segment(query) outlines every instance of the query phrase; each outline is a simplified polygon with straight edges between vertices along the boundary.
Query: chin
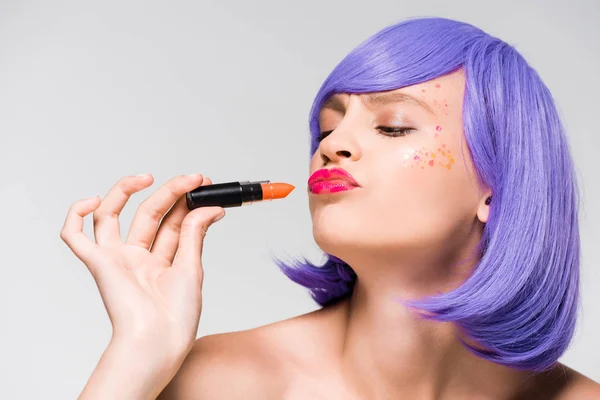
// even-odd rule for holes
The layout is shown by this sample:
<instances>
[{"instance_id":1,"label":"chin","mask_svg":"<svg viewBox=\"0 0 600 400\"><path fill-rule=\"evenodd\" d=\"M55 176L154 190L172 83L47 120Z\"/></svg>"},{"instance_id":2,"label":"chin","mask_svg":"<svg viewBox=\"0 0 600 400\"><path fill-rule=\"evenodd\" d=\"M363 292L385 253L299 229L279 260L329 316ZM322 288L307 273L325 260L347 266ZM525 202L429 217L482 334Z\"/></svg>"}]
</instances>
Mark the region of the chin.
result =
<instances>
[{"instance_id":1,"label":"chin","mask_svg":"<svg viewBox=\"0 0 600 400\"><path fill-rule=\"evenodd\" d=\"M337 213L333 210L325 210L321 209L312 216L313 225L313 236L315 241L323 251L330 254L334 254L334 249L356 244L361 241L360 225L356 219L352 219L348 217L348 213Z\"/></svg>"},{"instance_id":2,"label":"chin","mask_svg":"<svg viewBox=\"0 0 600 400\"><path fill-rule=\"evenodd\" d=\"M381 239L378 234L372 231L372 225L364 218L349 218L347 212L342 216L334 213L324 212L313 215L313 236L316 243L324 252L343 259L348 252L357 250L364 251L374 250L381 247Z\"/></svg>"},{"instance_id":3,"label":"chin","mask_svg":"<svg viewBox=\"0 0 600 400\"><path fill-rule=\"evenodd\" d=\"M351 258L357 255L364 256L370 254L374 256L382 256L386 254L391 256L413 251L418 248L422 249L424 243L429 243L423 236L416 236L411 232L402 231L397 228L401 225L389 221L383 226L377 224L367 217L351 219L347 217L339 218L324 213L313 217L313 236L316 243L322 251L342 259ZM430 248L428 244L424 247Z\"/></svg>"}]
</instances>

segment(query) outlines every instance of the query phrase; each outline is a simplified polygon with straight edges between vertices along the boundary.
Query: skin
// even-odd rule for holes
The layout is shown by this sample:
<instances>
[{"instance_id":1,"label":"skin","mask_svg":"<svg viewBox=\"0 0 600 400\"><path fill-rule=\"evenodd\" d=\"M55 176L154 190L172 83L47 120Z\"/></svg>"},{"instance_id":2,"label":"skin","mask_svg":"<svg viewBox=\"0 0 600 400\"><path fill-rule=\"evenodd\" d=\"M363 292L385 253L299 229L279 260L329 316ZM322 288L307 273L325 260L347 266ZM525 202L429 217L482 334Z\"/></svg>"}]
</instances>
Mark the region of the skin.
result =
<instances>
[{"instance_id":1,"label":"skin","mask_svg":"<svg viewBox=\"0 0 600 400\"><path fill-rule=\"evenodd\" d=\"M360 187L344 193L309 195L314 237L321 249L348 262L359 276L352 297L314 312L245 331L211 335L193 341L186 339L195 334L201 309L202 266L199 261L203 236L222 208L201 208L187 213L181 196L188 190L210 181L175 179L163 186L136 214L125 247L118 243L114 222L129 195L149 184L125 180L116 186L101 204L76 203L60 235L95 275L116 333L79 399L117 397L126 387L128 398L189 399L437 399L525 399L580 400L600 398L600 384L559 363L552 370L539 374L512 369L480 359L465 350L458 340L462 333L452 324L420 320L392 297L416 298L453 289L466 280L477 260L476 247L490 208L484 203L491 190L478 186L461 124L464 73L459 71L430 81L391 92L408 94L426 106L405 101L382 105L367 102L367 94L339 94L320 112L319 125L325 134L310 164L310 174L321 168L342 167L353 175ZM133 289L120 278L104 273L114 265L90 254L127 254L125 261L136 255L146 261L144 270L135 263L123 262L137 280L139 289ZM96 209L95 220L100 238L105 234L99 249L81 237L82 217ZM386 137L382 126L415 128L404 136ZM174 295L185 289L191 304ZM158 227L159 245L149 246ZM179 264L174 256L177 245L183 255ZM159 218L180 198L160 224ZM184 315L173 314L185 305ZM120 283L120 290L110 290Z\"/></svg>"},{"instance_id":2,"label":"skin","mask_svg":"<svg viewBox=\"0 0 600 400\"><path fill-rule=\"evenodd\" d=\"M310 164L310 174L321 168L341 167L350 172L361 187L350 191L326 195L308 193L314 238L322 250L348 262L358 274L357 283L352 297L312 313L247 331L209 336L199 339L181 368L185 371L172 382L162 398L184 398L186 393L198 393L210 398L249 398L249 393L259 393L255 398L318 399L580 399L600 397L600 387L595 382L560 363L550 371L539 374L512 369L483 360L466 351L456 339L462 335L453 324L421 320L391 298L395 296L414 298L454 289L468 276L477 260L476 246L488 217L489 206L484 203L492 191L478 185L464 136L461 114L465 80L463 70L420 84L392 91L409 95L425 104L425 108L410 101L383 105L366 102L366 94L340 94L321 111L319 122L322 132L334 131L322 140ZM415 128L411 133L393 138L383 136L379 126ZM222 383L231 379L238 383L223 389Z\"/></svg>"}]
</instances>

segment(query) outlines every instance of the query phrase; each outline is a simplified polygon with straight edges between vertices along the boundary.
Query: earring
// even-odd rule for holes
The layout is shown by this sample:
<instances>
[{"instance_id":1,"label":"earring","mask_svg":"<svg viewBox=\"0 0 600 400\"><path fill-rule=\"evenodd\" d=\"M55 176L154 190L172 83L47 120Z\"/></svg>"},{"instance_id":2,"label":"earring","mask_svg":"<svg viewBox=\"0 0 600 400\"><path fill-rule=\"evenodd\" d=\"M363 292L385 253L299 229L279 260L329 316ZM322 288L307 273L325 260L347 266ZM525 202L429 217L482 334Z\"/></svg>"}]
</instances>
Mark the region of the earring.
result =
<instances>
[{"instance_id":1,"label":"earring","mask_svg":"<svg viewBox=\"0 0 600 400\"><path fill-rule=\"evenodd\" d=\"M492 198L491 196L487 198L485 202L486 205L489 205L491 202Z\"/></svg>"}]
</instances>

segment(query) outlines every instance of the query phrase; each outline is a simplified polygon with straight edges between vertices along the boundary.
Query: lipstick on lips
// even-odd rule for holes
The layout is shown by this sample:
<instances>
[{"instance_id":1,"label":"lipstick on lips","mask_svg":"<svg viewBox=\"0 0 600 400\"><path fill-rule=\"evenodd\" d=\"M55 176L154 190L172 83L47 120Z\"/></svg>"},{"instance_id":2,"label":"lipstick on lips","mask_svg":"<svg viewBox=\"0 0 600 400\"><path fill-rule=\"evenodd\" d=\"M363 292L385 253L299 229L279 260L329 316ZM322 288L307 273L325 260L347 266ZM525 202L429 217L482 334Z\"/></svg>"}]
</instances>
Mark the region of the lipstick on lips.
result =
<instances>
[{"instance_id":1,"label":"lipstick on lips","mask_svg":"<svg viewBox=\"0 0 600 400\"><path fill-rule=\"evenodd\" d=\"M316 194L335 193L352 189L360 186L348 172L340 168L332 168L328 169L321 169L312 174L308 181L308 185L311 193Z\"/></svg>"},{"instance_id":2,"label":"lipstick on lips","mask_svg":"<svg viewBox=\"0 0 600 400\"><path fill-rule=\"evenodd\" d=\"M196 208L209 206L236 207L259 201L264 201L284 198L296 187L286 183L272 183L269 181L257 181L255 182L244 181L240 182L231 182L201 186L191 191L186 193L186 200L187 206L190 211Z\"/></svg>"}]
</instances>

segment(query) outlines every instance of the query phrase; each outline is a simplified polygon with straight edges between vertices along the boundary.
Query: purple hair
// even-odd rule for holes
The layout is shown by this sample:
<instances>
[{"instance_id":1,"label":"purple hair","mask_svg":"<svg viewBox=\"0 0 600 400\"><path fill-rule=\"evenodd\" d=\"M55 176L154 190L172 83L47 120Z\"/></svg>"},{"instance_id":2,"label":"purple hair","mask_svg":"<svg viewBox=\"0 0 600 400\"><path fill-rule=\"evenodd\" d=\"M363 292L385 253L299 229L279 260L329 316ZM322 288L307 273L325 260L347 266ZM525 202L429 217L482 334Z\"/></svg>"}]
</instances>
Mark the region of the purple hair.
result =
<instances>
[{"instance_id":1,"label":"purple hair","mask_svg":"<svg viewBox=\"0 0 600 400\"><path fill-rule=\"evenodd\" d=\"M385 28L359 45L339 63L320 88L310 112L311 156L317 149L318 115L323 102L334 93L357 93L387 91L427 81L464 67L466 79L463 112L464 132L479 182L492 190L493 199L478 250L481 257L470 277L455 290L420 300L398 300L403 304L414 307L423 318L456 323L466 335L477 343L477 347L461 341L473 353L487 360L519 369L542 371L552 367L570 344L575 328L579 302L579 270L580 248L578 221L579 194L568 142L551 94L537 73L512 46L469 24L443 18L419 18L407 20ZM348 264L328 254L326 263L319 267L305 259L288 264L275 259L280 269L293 281L307 288L315 301L324 307L351 295L357 275Z\"/></svg>"}]
</instances>

